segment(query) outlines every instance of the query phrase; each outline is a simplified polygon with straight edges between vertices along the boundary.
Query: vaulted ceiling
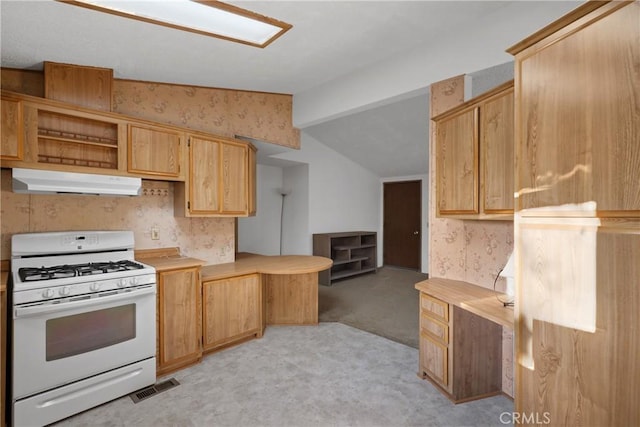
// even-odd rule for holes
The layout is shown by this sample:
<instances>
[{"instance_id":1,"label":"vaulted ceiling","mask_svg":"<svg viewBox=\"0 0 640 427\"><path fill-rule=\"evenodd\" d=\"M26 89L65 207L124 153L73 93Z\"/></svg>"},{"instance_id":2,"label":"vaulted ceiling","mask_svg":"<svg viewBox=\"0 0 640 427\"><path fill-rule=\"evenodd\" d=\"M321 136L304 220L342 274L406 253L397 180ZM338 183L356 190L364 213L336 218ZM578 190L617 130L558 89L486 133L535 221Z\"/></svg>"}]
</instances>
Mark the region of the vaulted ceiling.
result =
<instances>
[{"instance_id":1,"label":"vaulted ceiling","mask_svg":"<svg viewBox=\"0 0 640 427\"><path fill-rule=\"evenodd\" d=\"M112 68L117 78L294 94L294 109L314 108L317 95L332 93L326 89L362 75L389 71L388 64L401 62L406 58L429 54L429 47L451 44L451 58L434 55L431 59L434 69L446 62L455 70L455 56L462 34L471 39L491 22L503 25L506 16L534 15L528 27L505 35L501 54L509 45L578 6L577 2L478 1L234 1L227 2L292 24L293 28L272 44L262 49L98 12L50 0L2 0L0 4L1 26L1 62L3 67L41 69L43 60ZM391 89L392 97L400 96L398 105L389 105L393 99L337 113L320 114L313 124L300 122L303 131L381 176L412 174L422 166L416 165L411 144L426 146L426 95L429 82L426 76L425 81L413 84L414 94L406 94L407 88ZM473 72L469 65L461 63L457 74ZM400 141L406 145L389 151L389 141ZM403 79L391 71L387 80ZM507 61L506 56L486 66ZM360 147L367 144L371 148L364 153ZM529 13L545 9L547 13ZM397 165L390 169L390 161Z\"/></svg>"}]
</instances>

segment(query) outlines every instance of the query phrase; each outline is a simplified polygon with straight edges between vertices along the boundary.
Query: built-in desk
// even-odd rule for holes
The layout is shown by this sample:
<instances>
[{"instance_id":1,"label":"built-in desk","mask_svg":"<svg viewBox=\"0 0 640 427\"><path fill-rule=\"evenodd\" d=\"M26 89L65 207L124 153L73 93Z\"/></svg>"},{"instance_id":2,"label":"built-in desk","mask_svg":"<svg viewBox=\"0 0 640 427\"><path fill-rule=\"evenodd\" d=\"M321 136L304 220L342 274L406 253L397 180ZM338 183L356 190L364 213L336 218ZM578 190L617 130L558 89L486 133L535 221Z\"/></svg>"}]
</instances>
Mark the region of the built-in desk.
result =
<instances>
[{"instance_id":1,"label":"built-in desk","mask_svg":"<svg viewBox=\"0 0 640 427\"><path fill-rule=\"evenodd\" d=\"M513 329L514 317L513 308L504 306L500 300L506 300L506 295L465 282L439 278L433 278L415 284L415 288L420 291L420 341L419 376L431 381L455 403L491 396L502 392L502 332L503 326Z\"/></svg>"}]
</instances>

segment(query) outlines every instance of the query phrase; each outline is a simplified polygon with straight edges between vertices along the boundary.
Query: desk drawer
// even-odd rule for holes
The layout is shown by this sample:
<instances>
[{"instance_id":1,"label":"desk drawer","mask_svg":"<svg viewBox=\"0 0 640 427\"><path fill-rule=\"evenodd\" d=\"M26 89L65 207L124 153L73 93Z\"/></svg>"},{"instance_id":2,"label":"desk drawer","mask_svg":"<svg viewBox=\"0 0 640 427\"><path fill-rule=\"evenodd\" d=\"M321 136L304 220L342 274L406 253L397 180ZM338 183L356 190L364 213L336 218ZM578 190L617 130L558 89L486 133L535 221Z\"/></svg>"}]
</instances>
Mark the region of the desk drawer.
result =
<instances>
[{"instance_id":1,"label":"desk drawer","mask_svg":"<svg viewBox=\"0 0 640 427\"><path fill-rule=\"evenodd\" d=\"M445 302L430 296L424 293L421 293L421 307L427 314L444 323L448 323L449 319L449 305Z\"/></svg>"},{"instance_id":2,"label":"desk drawer","mask_svg":"<svg viewBox=\"0 0 640 427\"><path fill-rule=\"evenodd\" d=\"M449 326L439 321L434 319L428 315L427 316L423 310L420 317L420 326L422 331L432 336L441 340L444 344L448 344L449 340Z\"/></svg>"}]
</instances>

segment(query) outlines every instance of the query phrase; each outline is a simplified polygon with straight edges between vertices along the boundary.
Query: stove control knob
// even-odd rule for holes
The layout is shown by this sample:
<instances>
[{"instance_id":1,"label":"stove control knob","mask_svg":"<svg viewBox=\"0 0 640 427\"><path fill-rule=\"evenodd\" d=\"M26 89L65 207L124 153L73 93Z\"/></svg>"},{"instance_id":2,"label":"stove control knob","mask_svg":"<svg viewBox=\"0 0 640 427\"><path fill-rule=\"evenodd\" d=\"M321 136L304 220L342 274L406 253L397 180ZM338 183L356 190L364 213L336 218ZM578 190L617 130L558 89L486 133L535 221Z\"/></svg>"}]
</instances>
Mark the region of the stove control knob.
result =
<instances>
[{"instance_id":1,"label":"stove control knob","mask_svg":"<svg viewBox=\"0 0 640 427\"><path fill-rule=\"evenodd\" d=\"M127 279L125 278L121 278L118 283L118 286L121 288L125 287L128 283Z\"/></svg>"},{"instance_id":2,"label":"stove control knob","mask_svg":"<svg viewBox=\"0 0 640 427\"><path fill-rule=\"evenodd\" d=\"M90 290L94 292L99 291L101 286L99 283L95 282L90 285Z\"/></svg>"},{"instance_id":3,"label":"stove control knob","mask_svg":"<svg viewBox=\"0 0 640 427\"><path fill-rule=\"evenodd\" d=\"M54 290L52 289L45 289L42 293L43 298L52 298L54 295Z\"/></svg>"},{"instance_id":4,"label":"stove control knob","mask_svg":"<svg viewBox=\"0 0 640 427\"><path fill-rule=\"evenodd\" d=\"M136 277L133 277L131 280L131 284L134 285L138 285L139 281L140 280Z\"/></svg>"},{"instance_id":5,"label":"stove control knob","mask_svg":"<svg viewBox=\"0 0 640 427\"><path fill-rule=\"evenodd\" d=\"M71 290L69 287L65 286L61 288L60 288L58 292L60 296L67 296L70 294Z\"/></svg>"}]
</instances>

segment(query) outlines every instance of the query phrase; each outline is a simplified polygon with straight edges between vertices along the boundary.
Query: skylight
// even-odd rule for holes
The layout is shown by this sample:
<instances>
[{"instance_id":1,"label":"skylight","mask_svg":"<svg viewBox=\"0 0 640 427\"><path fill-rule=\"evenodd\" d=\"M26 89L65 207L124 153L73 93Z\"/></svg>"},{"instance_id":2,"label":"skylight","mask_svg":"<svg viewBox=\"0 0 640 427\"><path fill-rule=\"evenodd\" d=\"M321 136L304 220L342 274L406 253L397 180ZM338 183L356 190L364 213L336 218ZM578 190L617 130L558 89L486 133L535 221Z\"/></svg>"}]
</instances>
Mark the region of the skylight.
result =
<instances>
[{"instance_id":1,"label":"skylight","mask_svg":"<svg viewBox=\"0 0 640 427\"><path fill-rule=\"evenodd\" d=\"M292 27L291 25L241 8L217 1L181 0L137 0L133 1L119 0L57 0L61 2L169 27L259 47L265 47Z\"/></svg>"}]
</instances>

